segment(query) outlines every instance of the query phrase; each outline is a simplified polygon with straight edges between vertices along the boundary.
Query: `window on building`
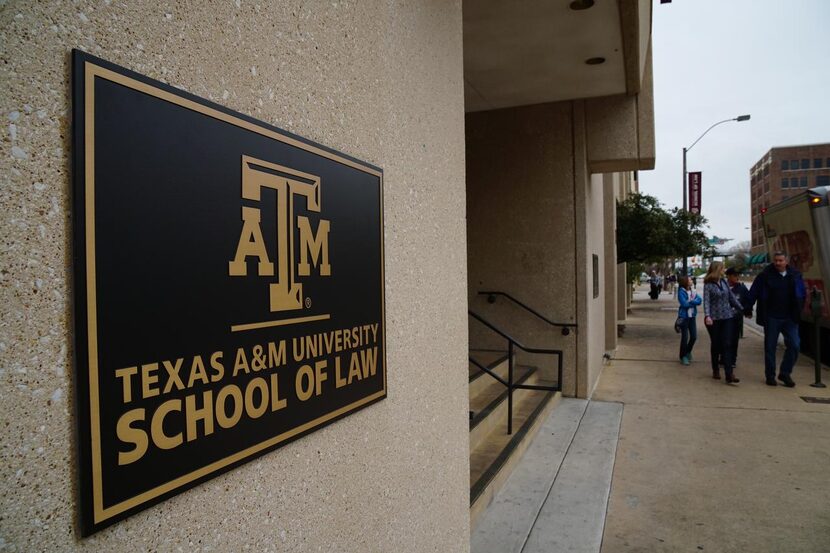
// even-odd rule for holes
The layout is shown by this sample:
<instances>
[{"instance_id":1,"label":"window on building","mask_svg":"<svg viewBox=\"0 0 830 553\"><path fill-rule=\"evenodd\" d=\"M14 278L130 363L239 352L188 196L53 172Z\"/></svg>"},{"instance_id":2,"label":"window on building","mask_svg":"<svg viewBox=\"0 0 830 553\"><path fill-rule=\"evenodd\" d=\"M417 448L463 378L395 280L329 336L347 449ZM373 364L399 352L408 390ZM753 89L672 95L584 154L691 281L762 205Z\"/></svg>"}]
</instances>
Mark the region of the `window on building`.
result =
<instances>
[{"instance_id":1,"label":"window on building","mask_svg":"<svg viewBox=\"0 0 830 553\"><path fill-rule=\"evenodd\" d=\"M804 176L800 178L800 185L802 188L806 188L808 186L807 182L807 178L808 177Z\"/></svg>"},{"instance_id":2,"label":"window on building","mask_svg":"<svg viewBox=\"0 0 830 553\"><path fill-rule=\"evenodd\" d=\"M781 188L789 188L789 179L787 178L785 178L781 180Z\"/></svg>"},{"instance_id":3,"label":"window on building","mask_svg":"<svg viewBox=\"0 0 830 553\"><path fill-rule=\"evenodd\" d=\"M764 192L766 193L770 191L770 188L769 181L766 181L764 184Z\"/></svg>"},{"instance_id":4,"label":"window on building","mask_svg":"<svg viewBox=\"0 0 830 553\"><path fill-rule=\"evenodd\" d=\"M768 175L769 173L769 165L765 165L763 173L764 175Z\"/></svg>"},{"instance_id":5,"label":"window on building","mask_svg":"<svg viewBox=\"0 0 830 553\"><path fill-rule=\"evenodd\" d=\"M789 170L789 160L782 160L781 163L781 170L784 171Z\"/></svg>"},{"instance_id":6,"label":"window on building","mask_svg":"<svg viewBox=\"0 0 830 553\"><path fill-rule=\"evenodd\" d=\"M815 169L822 168L823 164L823 160L820 158L815 158L813 161L813 168Z\"/></svg>"},{"instance_id":7,"label":"window on building","mask_svg":"<svg viewBox=\"0 0 830 553\"><path fill-rule=\"evenodd\" d=\"M809 159L802 159L801 162L801 169L809 169L810 164Z\"/></svg>"},{"instance_id":8,"label":"window on building","mask_svg":"<svg viewBox=\"0 0 830 553\"><path fill-rule=\"evenodd\" d=\"M816 186L830 186L830 175L820 175L816 177Z\"/></svg>"},{"instance_id":9,"label":"window on building","mask_svg":"<svg viewBox=\"0 0 830 553\"><path fill-rule=\"evenodd\" d=\"M787 194L783 194L782 197L782 201L787 200L789 197L789 195Z\"/></svg>"},{"instance_id":10,"label":"window on building","mask_svg":"<svg viewBox=\"0 0 830 553\"><path fill-rule=\"evenodd\" d=\"M826 162L825 166L830 168L830 158L829 156L826 160Z\"/></svg>"}]
</instances>

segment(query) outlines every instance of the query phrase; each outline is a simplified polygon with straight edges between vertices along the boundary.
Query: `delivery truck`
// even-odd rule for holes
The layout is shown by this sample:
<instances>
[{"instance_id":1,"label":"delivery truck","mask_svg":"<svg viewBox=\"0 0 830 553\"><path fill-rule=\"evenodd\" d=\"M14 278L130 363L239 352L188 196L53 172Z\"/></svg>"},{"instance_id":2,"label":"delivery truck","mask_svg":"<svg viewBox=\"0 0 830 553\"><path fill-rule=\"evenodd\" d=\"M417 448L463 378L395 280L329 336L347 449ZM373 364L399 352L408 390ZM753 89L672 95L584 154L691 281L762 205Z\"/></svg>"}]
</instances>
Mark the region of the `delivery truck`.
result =
<instances>
[{"instance_id":1,"label":"delivery truck","mask_svg":"<svg viewBox=\"0 0 830 553\"><path fill-rule=\"evenodd\" d=\"M820 291L822 298L819 322L822 362L830 366L830 298L828 292L830 288L830 186L816 187L769 207L762 214L767 250L770 257L777 251L789 253L791 265L802 272L808 295L802 313L800 333L803 352L812 356L814 338L811 293L814 289Z\"/></svg>"}]
</instances>

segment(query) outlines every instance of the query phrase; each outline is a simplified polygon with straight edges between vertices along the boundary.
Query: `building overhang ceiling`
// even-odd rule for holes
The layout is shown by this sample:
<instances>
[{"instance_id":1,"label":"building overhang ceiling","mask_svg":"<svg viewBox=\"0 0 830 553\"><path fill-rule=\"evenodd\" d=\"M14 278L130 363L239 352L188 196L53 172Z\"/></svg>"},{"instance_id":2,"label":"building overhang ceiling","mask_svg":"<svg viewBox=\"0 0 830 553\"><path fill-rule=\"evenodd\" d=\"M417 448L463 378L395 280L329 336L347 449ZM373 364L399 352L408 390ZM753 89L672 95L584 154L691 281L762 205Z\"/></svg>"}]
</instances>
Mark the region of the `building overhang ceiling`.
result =
<instances>
[{"instance_id":1,"label":"building overhang ceiling","mask_svg":"<svg viewBox=\"0 0 830 553\"><path fill-rule=\"evenodd\" d=\"M649 0L597 0L587 9L576 10L571 8L572 0L465 0L463 5L464 73L466 111L471 112L575 99L639 92L650 31L651 5ZM593 58L603 58L605 62L593 65L585 62ZM573 4L592 4L578 1Z\"/></svg>"}]
</instances>

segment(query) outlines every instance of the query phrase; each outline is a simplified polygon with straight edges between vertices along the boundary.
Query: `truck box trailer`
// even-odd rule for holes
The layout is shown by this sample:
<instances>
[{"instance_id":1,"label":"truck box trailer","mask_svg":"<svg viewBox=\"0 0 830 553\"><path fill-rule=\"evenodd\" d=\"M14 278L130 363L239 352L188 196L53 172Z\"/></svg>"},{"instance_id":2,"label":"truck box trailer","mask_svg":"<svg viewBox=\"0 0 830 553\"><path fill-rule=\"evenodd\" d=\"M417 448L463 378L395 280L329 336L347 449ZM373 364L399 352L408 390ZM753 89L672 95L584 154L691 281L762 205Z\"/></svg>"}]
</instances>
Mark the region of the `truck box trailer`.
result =
<instances>
[{"instance_id":1,"label":"truck box trailer","mask_svg":"<svg viewBox=\"0 0 830 553\"><path fill-rule=\"evenodd\" d=\"M813 289L820 290L822 297L820 324L821 357L824 364L830 365L830 299L828 292L830 288L830 186L822 186L811 189L770 207L762 214L763 224L767 246L770 258L775 251L783 251L789 254L790 264L802 272L807 290L807 300L802 311L801 333L802 351L812 356L814 335L812 331L813 317L811 307L810 294Z\"/></svg>"}]
</instances>

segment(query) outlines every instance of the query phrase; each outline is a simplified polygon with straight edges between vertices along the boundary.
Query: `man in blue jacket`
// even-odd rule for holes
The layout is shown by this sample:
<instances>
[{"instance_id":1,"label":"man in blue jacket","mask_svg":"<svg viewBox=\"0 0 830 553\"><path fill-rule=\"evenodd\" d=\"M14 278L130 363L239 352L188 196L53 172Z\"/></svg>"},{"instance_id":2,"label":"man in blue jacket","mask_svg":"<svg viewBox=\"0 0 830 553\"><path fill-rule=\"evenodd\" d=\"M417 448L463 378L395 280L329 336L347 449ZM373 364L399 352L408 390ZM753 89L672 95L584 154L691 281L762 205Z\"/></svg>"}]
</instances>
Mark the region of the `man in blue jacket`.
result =
<instances>
[{"instance_id":1,"label":"man in blue jacket","mask_svg":"<svg viewBox=\"0 0 830 553\"><path fill-rule=\"evenodd\" d=\"M778 250L773 255L773 262L764 269L754 280L744 306L747 310L757 302L757 322L764 327L765 365L766 385L775 386L776 352L779 333L783 334L786 348L780 367L778 378L786 387L794 387L795 383L791 377L792 370L798 356L800 342L798 326L801 312L806 295L806 291L801 273L788 264L787 254Z\"/></svg>"}]
</instances>

